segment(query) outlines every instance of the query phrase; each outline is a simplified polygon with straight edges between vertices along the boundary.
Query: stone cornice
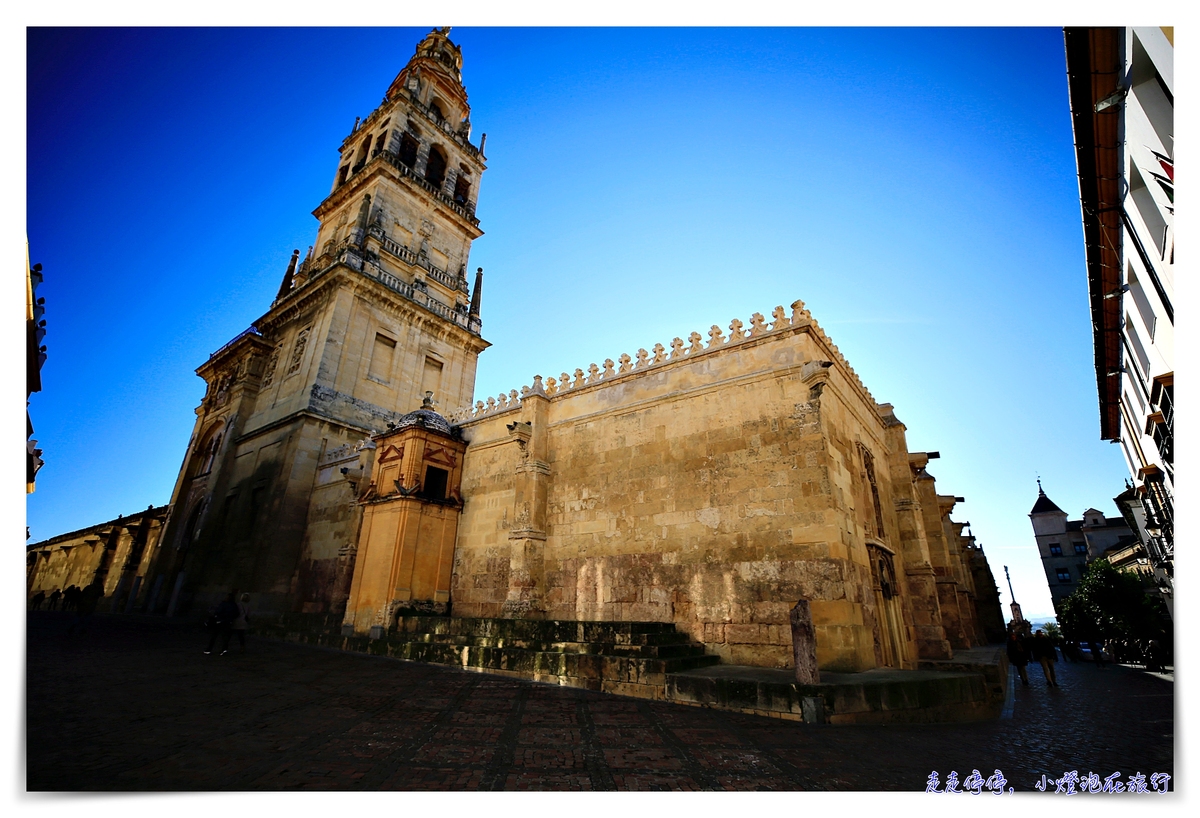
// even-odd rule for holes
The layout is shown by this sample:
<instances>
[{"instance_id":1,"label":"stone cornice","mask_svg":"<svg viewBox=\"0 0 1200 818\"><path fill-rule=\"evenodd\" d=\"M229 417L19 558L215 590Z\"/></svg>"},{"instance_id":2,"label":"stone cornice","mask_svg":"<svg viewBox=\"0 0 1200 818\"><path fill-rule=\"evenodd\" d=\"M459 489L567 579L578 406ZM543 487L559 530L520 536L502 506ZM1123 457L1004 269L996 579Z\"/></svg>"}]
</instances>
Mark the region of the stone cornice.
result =
<instances>
[{"instance_id":1,"label":"stone cornice","mask_svg":"<svg viewBox=\"0 0 1200 818\"><path fill-rule=\"evenodd\" d=\"M268 311L254 323L266 336L283 325L303 315L320 301L326 300L337 287L344 283L345 275L343 269L347 272L355 272L340 264L323 271L302 286L291 291L274 303Z\"/></svg>"},{"instance_id":2,"label":"stone cornice","mask_svg":"<svg viewBox=\"0 0 1200 818\"><path fill-rule=\"evenodd\" d=\"M196 374L208 381L208 375L220 370L232 360L238 360L247 350L256 348L261 352L268 352L273 346L260 335L250 334L245 334L233 342L228 344L212 356L203 364L195 370Z\"/></svg>"},{"instance_id":3,"label":"stone cornice","mask_svg":"<svg viewBox=\"0 0 1200 818\"><path fill-rule=\"evenodd\" d=\"M90 535L102 534L106 536L111 533L111 529L118 526L127 527L140 524L141 520L148 516L158 519L163 519L170 508L169 504L145 510L125 517L121 517L85 528L65 533L43 541L26 545L27 552L52 547L70 540Z\"/></svg>"},{"instance_id":4,"label":"stone cornice","mask_svg":"<svg viewBox=\"0 0 1200 818\"><path fill-rule=\"evenodd\" d=\"M374 431L316 411L310 408L305 408L290 413L282 417L239 435L234 441L235 444L240 444L245 441L290 424L304 417L330 423L366 436L372 434Z\"/></svg>"},{"instance_id":5,"label":"stone cornice","mask_svg":"<svg viewBox=\"0 0 1200 818\"><path fill-rule=\"evenodd\" d=\"M420 205L444 215L460 228L473 241L484 234L475 222L461 214L418 181L402 172L395 166L394 161L385 150L370 158L366 165L333 191L311 213L322 222L333 211L362 194L371 183L379 179L386 179L417 197Z\"/></svg>"},{"instance_id":6,"label":"stone cornice","mask_svg":"<svg viewBox=\"0 0 1200 818\"><path fill-rule=\"evenodd\" d=\"M470 352L478 353L491 346L489 342L396 293L380 282L345 265L338 265L351 274L344 285L356 295L367 296L376 306L431 335Z\"/></svg>"}]
</instances>

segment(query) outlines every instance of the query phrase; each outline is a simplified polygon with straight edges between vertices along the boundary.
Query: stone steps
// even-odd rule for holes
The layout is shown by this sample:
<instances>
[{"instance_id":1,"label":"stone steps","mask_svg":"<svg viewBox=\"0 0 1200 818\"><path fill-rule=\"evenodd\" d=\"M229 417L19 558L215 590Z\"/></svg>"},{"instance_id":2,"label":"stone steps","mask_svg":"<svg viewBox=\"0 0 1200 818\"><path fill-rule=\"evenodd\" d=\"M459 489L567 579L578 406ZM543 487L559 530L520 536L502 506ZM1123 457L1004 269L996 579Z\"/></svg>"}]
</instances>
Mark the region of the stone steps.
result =
<instances>
[{"instance_id":1,"label":"stone steps","mask_svg":"<svg viewBox=\"0 0 1200 818\"><path fill-rule=\"evenodd\" d=\"M661 659L684 658L705 654L702 647L682 640L673 644L651 645L626 645L595 642L553 642L505 637L475 637L458 634L413 634L395 637L416 643L443 644L460 647L471 646L504 649L514 649L538 652L608 656L623 656L631 658Z\"/></svg>"},{"instance_id":2,"label":"stone steps","mask_svg":"<svg viewBox=\"0 0 1200 818\"><path fill-rule=\"evenodd\" d=\"M653 699L665 699L668 674L694 670L719 664L719 657L708 655L670 622L589 622L550 620L475 619L417 615L399 617L396 628L375 638L333 632L329 624L286 615L271 629L271 635L293 641L362 652L568 686Z\"/></svg>"},{"instance_id":3,"label":"stone steps","mask_svg":"<svg viewBox=\"0 0 1200 818\"><path fill-rule=\"evenodd\" d=\"M566 642L635 645L640 644L671 644L688 642L688 637L676 631L673 623L651 622L598 622L563 620L530 620L445 617L413 615L399 617L393 633L459 635L482 638L507 638L549 642Z\"/></svg>"},{"instance_id":4,"label":"stone steps","mask_svg":"<svg viewBox=\"0 0 1200 818\"><path fill-rule=\"evenodd\" d=\"M850 674L822 672L819 685L797 685L793 670L725 665L668 623L474 619L428 616L403 616L392 631L372 637L341 633L341 617L333 614L284 614L271 622L255 621L256 634L295 642L616 694L816 723L862 724L959 722L995 718L1003 704L1007 667L1002 648L981 649L955 658L956 662L923 663L919 671L882 669Z\"/></svg>"}]
</instances>

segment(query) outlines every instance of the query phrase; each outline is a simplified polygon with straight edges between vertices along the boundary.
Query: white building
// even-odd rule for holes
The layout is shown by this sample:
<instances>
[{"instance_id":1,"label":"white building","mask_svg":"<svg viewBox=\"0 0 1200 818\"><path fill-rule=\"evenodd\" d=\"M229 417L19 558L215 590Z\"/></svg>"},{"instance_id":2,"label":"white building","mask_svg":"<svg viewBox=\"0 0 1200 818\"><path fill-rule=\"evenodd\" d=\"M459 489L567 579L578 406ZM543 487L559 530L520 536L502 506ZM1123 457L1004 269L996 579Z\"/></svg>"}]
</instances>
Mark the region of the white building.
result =
<instances>
[{"instance_id":1,"label":"white building","mask_svg":"<svg viewBox=\"0 0 1200 818\"><path fill-rule=\"evenodd\" d=\"M1162 590L1170 598L1173 579L1173 308L1174 294L1173 275L1173 28L1134 27L1130 28L1068 28L1064 30L1071 107L1076 150L1093 329L1102 439L1120 444L1128 465L1142 513L1133 515Z\"/></svg>"}]
</instances>

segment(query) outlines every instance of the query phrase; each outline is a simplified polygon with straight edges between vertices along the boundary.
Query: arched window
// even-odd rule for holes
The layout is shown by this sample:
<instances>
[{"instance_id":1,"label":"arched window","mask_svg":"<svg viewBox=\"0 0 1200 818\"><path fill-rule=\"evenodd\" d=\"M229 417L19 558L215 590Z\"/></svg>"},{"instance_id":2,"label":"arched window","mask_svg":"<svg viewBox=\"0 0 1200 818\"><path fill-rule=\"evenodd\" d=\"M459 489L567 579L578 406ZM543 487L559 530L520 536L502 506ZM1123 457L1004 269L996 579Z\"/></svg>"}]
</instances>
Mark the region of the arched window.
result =
<instances>
[{"instance_id":1,"label":"arched window","mask_svg":"<svg viewBox=\"0 0 1200 818\"><path fill-rule=\"evenodd\" d=\"M869 536L885 539L885 532L881 501L873 463L873 455L860 443L859 448L861 453L871 508L868 512L868 520L867 531Z\"/></svg>"},{"instance_id":2,"label":"arched window","mask_svg":"<svg viewBox=\"0 0 1200 818\"><path fill-rule=\"evenodd\" d=\"M438 101L435 99L430 101L429 106L430 113L433 115L434 119L440 122L444 119L444 114Z\"/></svg>"},{"instance_id":3,"label":"arched window","mask_svg":"<svg viewBox=\"0 0 1200 818\"><path fill-rule=\"evenodd\" d=\"M212 469L223 438L223 422L218 422L207 431L200 443L196 446L192 461L192 477L197 477L208 474Z\"/></svg>"},{"instance_id":4,"label":"arched window","mask_svg":"<svg viewBox=\"0 0 1200 818\"><path fill-rule=\"evenodd\" d=\"M415 165L418 148L418 144L415 138L409 132L402 135L398 156L399 161L407 167L411 168Z\"/></svg>"},{"instance_id":5,"label":"arched window","mask_svg":"<svg viewBox=\"0 0 1200 818\"><path fill-rule=\"evenodd\" d=\"M359 157L354 167L352 172L357 173L365 164L369 157L369 153L372 140L372 136L367 136L362 145L360 150Z\"/></svg>"},{"instance_id":6,"label":"arched window","mask_svg":"<svg viewBox=\"0 0 1200 818\"><path fill-rule=\"evenodd\" d=\"M447 167L447 161L445 156L439 148L435 147L431 147L428 158L425 176L426 180L437 188L441 187L445 180L445 176Z\"/></svg>"},{"instance_id":7,"label":"arched window","mask_svg":"<svg viewBox=\"0 0 1200 818\"><path fill-rule=\"evenodd\" d=\"M470 190L470 182L466 177L460 174L456 180L453 200L457 203L465 205L468 201Z\"/></svg>"},{"instance_id":8,"label":"arched window","mask_svg":"<svg viewBox=\"0 0 1200 818\"><path fill-rule=\"evenodd\" d=\"M176 548L181 551L186 551L195 539L198 533L200 521L205 507L205 502L202 498L193 508L187 519L187 523L181 534L180 540L176 544Z\"/></svg>"}]
</instances>

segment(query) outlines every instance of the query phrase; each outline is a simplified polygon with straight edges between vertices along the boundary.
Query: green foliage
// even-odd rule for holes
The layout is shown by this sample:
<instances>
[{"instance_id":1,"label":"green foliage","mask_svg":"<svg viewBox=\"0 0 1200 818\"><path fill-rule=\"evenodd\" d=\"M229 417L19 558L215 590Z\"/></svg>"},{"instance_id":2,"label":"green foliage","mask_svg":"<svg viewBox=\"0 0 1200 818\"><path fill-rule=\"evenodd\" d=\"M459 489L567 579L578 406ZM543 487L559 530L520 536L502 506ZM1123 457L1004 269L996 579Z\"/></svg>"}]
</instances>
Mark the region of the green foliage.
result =
<instances>
[{"instance_id":1,"label":"green foliage","mask_svg":"<svg viewBox=\"0 0 1200 818\"><path fill-rule=\"evenodd\" d=\"M1056 644L1060 644L1063 640L1063 634L1058 624L1053 622L1045 624L1042 628L1047 636Z\"/></svg>"},{"instance_id":2,"label":"green foliage","mask_svg":"<svg viewBox=\"0 0 1200 818\"><path fill-rule=\"evenodd\" d=\"M1169 643L1171 624L1162 599L1146 595L1142 580L1135 573L1117 570L1106 560L1098 560L1090 564L1076 591L1061 604L1058 620L1063 635L1072 640L1080 641L1145 640L1155 638Z\"/></svg>"}]
</instances>

